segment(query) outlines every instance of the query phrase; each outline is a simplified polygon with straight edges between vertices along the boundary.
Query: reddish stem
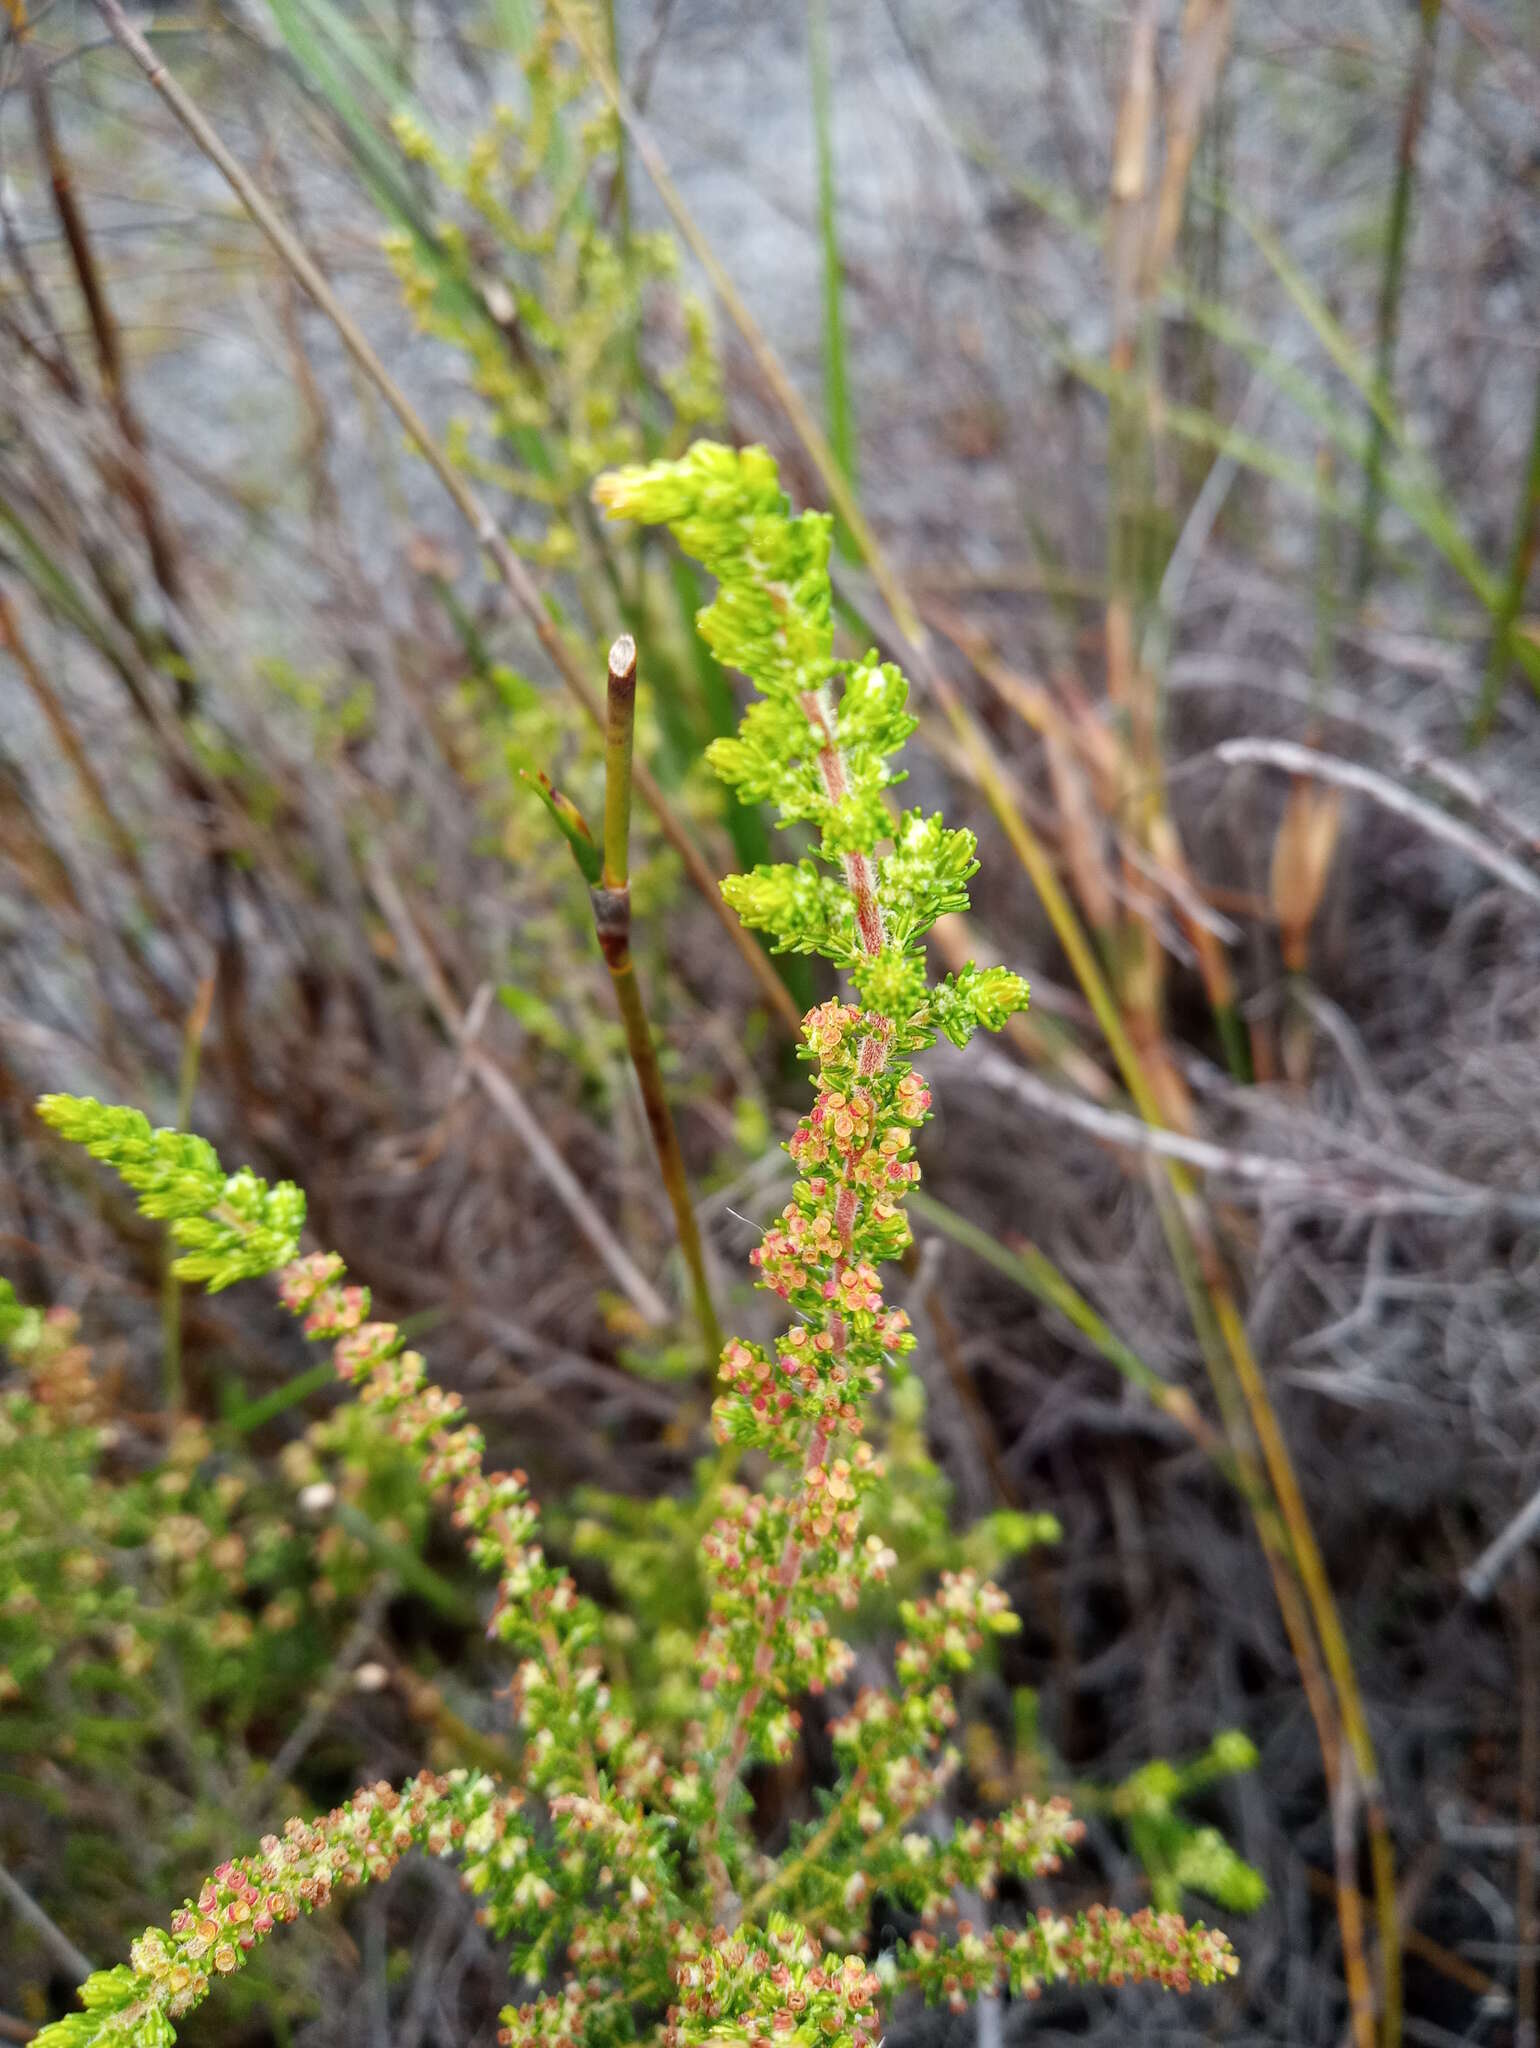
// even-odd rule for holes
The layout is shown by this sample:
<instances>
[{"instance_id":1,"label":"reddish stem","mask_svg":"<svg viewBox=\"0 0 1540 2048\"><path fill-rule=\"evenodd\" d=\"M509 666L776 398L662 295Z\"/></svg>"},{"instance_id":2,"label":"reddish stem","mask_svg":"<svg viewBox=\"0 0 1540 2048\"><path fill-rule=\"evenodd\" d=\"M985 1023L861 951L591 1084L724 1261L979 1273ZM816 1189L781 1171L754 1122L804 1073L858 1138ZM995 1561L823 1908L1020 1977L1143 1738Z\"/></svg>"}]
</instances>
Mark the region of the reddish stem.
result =
<instances>
[{"instance_id":1,"label":"reddish stem","mask_svg":"<svg viewBox=\"0 0 1540 2048\"><path fill-rule=\"evenodd\" d=\"M713 1782L719 1828L727 1797L745 1758L752 1718L762 1700L774 1666L774 1641L800 1577L805 1551L793 1528L788 1534L778 1570L780 1589L771 1607L756 1656L753 1677L737 1704L730 1740ZM866 853L849 853L842 858L862 949L871 957L882 951L884 936L874 863ZM832 713L822 691L806 691L800 700L810 722L824 737L817 761L830 803L839 803L848 792L848 776L836 739ZM855 1187L844 1180L836 1197L835 1218L841 1244L832 1268L836 1288L846 1267L860 1200ZM803 1481L822 1466L830 1448L830 1429L820 1422L813 1429L802 1471ZM872 1036L862 1041L857 1066L863 1078L872 1078L881 1070L886 1050L880 1038ZM715 1848L707 1848L707 1862L720 1899L727 1891L725 1869ZM831 1313L828 1326L836 1357L846 1350L846 1329L841 1314Z\"/></svg>"}]
</instances>

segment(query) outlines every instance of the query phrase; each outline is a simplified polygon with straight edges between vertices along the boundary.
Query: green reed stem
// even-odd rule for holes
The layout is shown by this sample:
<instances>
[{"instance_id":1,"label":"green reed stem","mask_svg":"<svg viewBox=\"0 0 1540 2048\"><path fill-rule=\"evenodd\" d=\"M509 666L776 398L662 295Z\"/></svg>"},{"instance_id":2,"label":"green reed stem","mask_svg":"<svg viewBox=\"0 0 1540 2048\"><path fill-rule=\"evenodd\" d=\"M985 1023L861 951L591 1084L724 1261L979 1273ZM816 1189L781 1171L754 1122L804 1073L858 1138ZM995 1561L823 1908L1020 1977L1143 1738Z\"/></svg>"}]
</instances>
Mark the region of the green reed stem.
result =
<instances>
[{"instance_id":1,"label":"green reed stem","mask_svg":"<svg viewBox=\"0 0 1540 2048\"><path fill-rule=\"evenodd\" d=\"M1362 601L1373 580L1377 556L1377 529L1383 498L1383 473L1387 439L1386 418L1392 407L1391 389L1417 152L1430 89L1442 0L1421 0L1420 36L1403 109L1398 143L1396 175L1386 227L1383 266L1378 304L1375 386L1380 402L1373 410L1354 581L1355 596Z\"/></svg>"},{"instance_id":2,"label":"green reed stem","mask_svg":"<svg viewBox=\"0 0 1540 2048\"><path fill-rule=\"evenodd\" d=\"M834 458L853 489L857 480L854 415L847 373L846 339L843 312L843 275L838 238L827 0L807 0L810 75L816 156L819 224L822 261L823 360L826 420ZM836 543L847 559L856 559L858 550L843 520L836 524Z\"/></svg>"},{"instance_id":3,"label":"green reed stem","mask_svg":"<svg viewBox=\"0 0 1540 2048\"><path fill-rule=\"evenodd\" d=\"M1483 738L1490 729L1514 657L1513 632L1540 541L1540 384L1537 385L1527 463L1521 483L1508 569L1493 619L1493 636L1480 699L1470 730L1471 741ZM1532 686L1540 693L1540 667L1524 664Z\"/></svg>"},{"instance_id":4,"label":"green reed stem","mask_svg":"<svg viewBox=\"0 0 1540 2048\"><path fill-rule=\"evenodd\" d=\"M608 658L605 746L605 796L602 886L608 891L629 891L629 832L631 805L637 658L635 641L627 634L615 640Z\"/></svg>"}]
</instances>

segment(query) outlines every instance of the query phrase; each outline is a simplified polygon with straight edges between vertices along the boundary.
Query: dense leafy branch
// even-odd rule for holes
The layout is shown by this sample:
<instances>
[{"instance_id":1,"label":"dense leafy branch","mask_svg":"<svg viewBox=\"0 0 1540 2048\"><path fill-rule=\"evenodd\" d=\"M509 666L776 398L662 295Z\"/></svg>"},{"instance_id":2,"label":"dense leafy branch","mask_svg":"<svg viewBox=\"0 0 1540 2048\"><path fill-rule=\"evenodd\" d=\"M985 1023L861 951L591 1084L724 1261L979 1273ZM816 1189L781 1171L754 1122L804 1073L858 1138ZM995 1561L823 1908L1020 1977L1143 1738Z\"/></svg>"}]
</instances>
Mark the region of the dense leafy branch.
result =
<instances>
[{"instance_id":1,"label":"dense leafy branch","mask_svg":"<svg viewBox=\"0 0 1540 2048\"><path fill-rule=\"evenodd\" d=\"M545 1552L523 1474L487 1474L482 1436L329 1254L293 1257L304 1206L297 1190L223 1172L207 1145L92 1102L46 1097L44 1118L122 1172L211 1286L281 1267L279 1294L450 1508L475 1561L498 1578L489 1632L520 1658L514 1691L524 1746L517 1789L468 1772L367 1792L321 1823L294 1823L255 1858L224 1866L171 1923L136 1943L130 1966L89 1980L84 2011L43 2034L44 2048L167 2043L176 2019L278 1922L321 1902L332 1885L381 1875L414 1843L459 1858L486 1920L540 1996L504 2012L504 2041L522 2048L605 2048L661 2029L670 2048L728 2039L852 2048L880 2034L879 1998L909 1987L956 2002L1000 1985L1020 1994L1050 1981L1212 1983L1236 1967L1226 1939L1171 1914L1040 1916L1023 1928L931 1934L961 1896L1050 1873L1081 1832L1062 1801L1019 1800L994 1820L933 1821L957 1767L951 1682L1016 1622L1003 1591L971 1569L946 1573L934 1595L903 1603L895 1688L863 1690L832 1723L837 1769L820 1818L776 1860L755 1843L744 1774L753 1762L786 1758L799 1741L799 1701L844 1686L855 1654L834 1627L899 1561L864 1517L884 1478L867 1429L888 1369L914 1346L906 1315L885 1302L881 1269L910 1243L903 1199L920 1175L912 1147L931 1100L909 1057L943 1032L960 1044L1025 1003L1025 984L1000 968L929 982L921 941L937 918L965 906L975 843L934 816L889 810L897 753L912 728L903 676L873 656L849 663L834 656L826 517L789 514L768 455L699 443L683 460L608 476L597 494L614 516L665 524L719 584L699 627L715 653L758 686L737 737L711 750L722 776L814 837L809 856L729 880L729 901L778 946L820 952L848 971L855 1000L829 999L804 1019L802 1055L814 1070L814 1102L786 1146L798 1173L791 1198L752 1256L759 1282L792 1317L774 1344L733 1339L723 1348L714 1433L759 1459L762 1486L722 1485L700 1547L707 1606L687 1718L651 1732L616 1705L603 1663L601 1611ZM877 1897L917 1913L923 1930L871 1968L863 1954Z\"/></svg>"}]
</instances>

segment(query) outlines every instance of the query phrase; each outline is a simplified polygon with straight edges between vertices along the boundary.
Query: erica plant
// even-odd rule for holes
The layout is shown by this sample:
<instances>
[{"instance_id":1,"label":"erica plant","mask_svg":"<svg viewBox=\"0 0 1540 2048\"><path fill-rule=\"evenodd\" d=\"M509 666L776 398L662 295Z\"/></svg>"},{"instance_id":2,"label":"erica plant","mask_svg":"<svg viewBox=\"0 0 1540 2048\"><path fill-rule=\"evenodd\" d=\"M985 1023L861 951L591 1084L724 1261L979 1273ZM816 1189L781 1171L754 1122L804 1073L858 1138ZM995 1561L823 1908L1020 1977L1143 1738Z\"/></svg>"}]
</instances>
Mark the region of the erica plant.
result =
<instances>
[{"instance_id":1,"label":"erica plant","mask_svg":"<svg viewBox=\"0 0 1540 2048\"><path fill-rule=\"evenodd\" d=\"M887 1365L914 1345L904 1312L884 1302L882 1268L909 1244L903 1197L918 1177L912 1146L931 1099L910 1058L943 1033L960 1044L1026 1003L1026 985L1001 968L929 980L921 942L936 918L965 908L975 842L934 817L891 809L896 755L914 726L896 667L834 656L826 517L790 515L767 454L699 443L684 459L605 477L597 495L611 516L664 525L719 584L699 628L718 658L758 687L737 736L711 749L720 776L813 837L808 857L729 879L728 901L777 947L821 954L848 974L852 994L806 1016L802 1052L814 1069L814 1102L787 1145L798 1174L792 1197L753 1255L759 1285L784 1301L791 1319L776 1343L727 1342L714 1431L748 1458L759 1487L719 1482L701 1544L709 1617L694 1665L694 1714L651 1731L612 1700L601 1655L602 1611L544 1550L524 1475L485 1472L482 1436L329 1253L297 1257L303 1205L296 1190L225 1172L202 1140L154 1130L135 1112L53 1095L41 1114L121 1173L185 1248L184 1272L213 1286L276 1269L280 1295L450 1507L475 1561L497 1577L489 1631L518 1660L514 1696L522 1743L517 1783L468 1768L372 1788L221 1866L177 1914L133 1944L130 1963L87 1980L81 2012L43 2031L42 2048L163 2048L180 2019L277 1926L388 1870L413 1846L456 1861L529 1996L502 2015L509 2048L600 2048L647 2038L677 2048L710 2041L848 2048L880 2037L891 2001L910 1989L958 2003L1001 1987L1028 1997L1051 1981L1213 1983L1237 1967L1225 1937L1170 1914L1052 1913L982 1928L955 1917L962 1899L1052 1871L1080 1831L1064 1802L1023 1799L992 1819L940 1820L953 1772L951 1681L1016 1622L1001 1589L969 1571L946 1575L934 1596L905 1604L891 1685L847 1695L853 1656L836 1623L896 1560L863 1523L863 1504L882 1476L865 1431ZM799 1744L798 1703L833 1693L835 1773L819 1813L775 1856L756 1840L749 1767L786 1758ZM909 1939L873 1955L869 1938L879 1897L919 1924Z\"/></svg>"}]
</instances>

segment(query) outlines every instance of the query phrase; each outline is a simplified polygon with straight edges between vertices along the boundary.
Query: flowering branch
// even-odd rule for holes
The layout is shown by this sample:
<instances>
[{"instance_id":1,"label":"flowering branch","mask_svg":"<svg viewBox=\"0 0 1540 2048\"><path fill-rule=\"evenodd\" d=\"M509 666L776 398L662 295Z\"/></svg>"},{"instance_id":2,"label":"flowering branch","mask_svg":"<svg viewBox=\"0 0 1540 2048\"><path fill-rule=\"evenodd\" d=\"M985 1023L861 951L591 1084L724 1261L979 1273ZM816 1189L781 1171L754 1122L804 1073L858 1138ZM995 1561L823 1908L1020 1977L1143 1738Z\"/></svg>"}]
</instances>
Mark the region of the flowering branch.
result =
<instances>
[{"instance_id":1,"label":"flowering branch","mask_svg":"<svg viewBox=\"0 0 1540 2048\"><path fill-rule=\"evenodd\" d=\"M724 1913L733 1874L717 1841L748 1758L785 1756L796 1736L792 1698L839 1682L851 1652L827 1630L823 1605L855 1606L862 1584L883 1578L892 1556L876 1538L861 1540L859 1501L881 1470L861 1435L866 1405L881 1384L884 1358L913 1347L904 1312L885 1309L878 1268L910 1242L899 1203L919 1174L909 1152L931 1097L905 1057L944 1029L961 1044L979 1022L998 1028L1026 999L1025 983L999 968L929 986L920 940L939 916L966 906L966 880L976 866L973 837L913 811L891 819L886 792L903 777L891 760L913 729L903 675L871 654L853 665L834 658L828 517L789 514L769 456L699 442L682 462L623 471L600 480L596 495L612 516L666 524L720 585L698 628L720 660L747 673L759 689L736 738L714 742L711 763L747 802L775 801L782 825L805 824L817 834L817 854L794 865L763 865L723 884L728 901L777 948L822 952L849 970L861 1003L827 1002L804 1019L804 1056L818 1065L816 1102L787 1147L801 1173L791 1202L753 1255L763 1286L786 1300L796 1317L775 1354L737 1340L726 1346L714 1423L719 1440L758 1447L794 1475L778 1494L733 1491L703 1545L711 1579L711 1618L700 1659L717 1705L707 1740L716 1817L705 1851Z\"/></svg>"},{"instance_id":2,"label":"flowering branch","mask_svg":"<svg viewBox=\"0 0 1540 2048\"><path fill-rule=\"evenodd\" d=\"M282 1264L279 1294L449 1505L475 1560L498 1577L489 1633L521 1657L515 1691L524 1744L519 1791L465 1773L371 1794L248 1862L226 1866L164 1933L146 1934L129 1970L89 1980L86 2012L43 2032L43 2048L166 2048L177 2015L261 1935L256 1920L325 1868L362 1882L416 1841L460 1857L485 1919L529 1980L560 1971L560 1988L504 2012L504 2048L604 2048L651 2031L669 2048L739 2040L760 2048L870 2048L883 1982L957 2000L1054 1981L1213 1983L1237 1967L1226 1938L1171 1914L1040 1916L1023 1928L933 1934L964 1890L991 1899L1002 1882L1048 1875L1081 1833L1063 1802L1022 1800L991 1821L963 1819L946 1835L925 1824L957 1770L950 1683L1017 1622L1001 1589L969 1570L944 1575L933 1597L905 1603L894 1690L867 1689L831 1723L837 1773L822 1817L774 1861L758 1852L747 1825L746 1767L793 1751L800 1698L842 1686L854 1655L830 1625L898 1562L862 1516L884 1470L864 1432L887 1370L914 1346L906 1314L885 1304L880 1270L911 1242L902 1203L920 1175L912 1150L931 1098L909 1058L943 1033L959 1044L1023 1006L1026 984L1002 968L929 980L921 941L937 918L966 906L975 842L931 815L889 811L896 753L912 729L903 676L871 655L849 663L833 656L827 517L789 514L768 455L699 443L683 460L605 477L597 495L614 516L664 523L719 583L698 626L715 653L758 686L736 737L712 745L712 764L749 802L775 801L783 824L811 828L811 854L728 880L728 902L778 948L819 952L848 973L855 1000L830 999L803 1019L801 1056L815 1068L814 1101L786 1146L798 1172L791 1198L752 1256L758 1280L792 1318L773 1345L733 1338L723 1347L714 1434L768 1465L762 1490L719 1481L701 1551L708 1610L687 1683L694 1711L674 1754L613 1704L599 1649L603 1614L544 1553L523 1474L486 1474L482 1436L345 1276L335 1255L292 1258L304 1208L299 1192L224 1173L208 1147L96 1103L46 1097L43 1116L121 1170L215 1284ZM875 1973L862 1955L879 1896L918 1913L922 1929Z\"/></svg>"},{"instance_id":3,"label":"flowering branch","mask_svg":"<svg viewBox=\"0 0 1540 2048\"><path fill-rule=\"evenodd\" d=\"M416 1846L443 1857L463 1841L470 1825L483 1824L494 1833L514 1819L520 1801L506 1795L485 1775L456 1770L442 1777L425 1771L398 1791L384 1782L357 1790L348 1804L315 1821L288 1820L281 1836L265 1835L256 1854L221 1864L188 1902L171 1917L168 1929L148 1929L131 1947L129 1964L93 1973L80 1988L83 2011L44 2029L35 2039L51 2048L167 2048L176 2039L173 2024L206 1999L216 1977L233 1975L275 1928L328 1905L335 1893L387 1876L407 1849Z\"/></svg>"}]
</instances>

